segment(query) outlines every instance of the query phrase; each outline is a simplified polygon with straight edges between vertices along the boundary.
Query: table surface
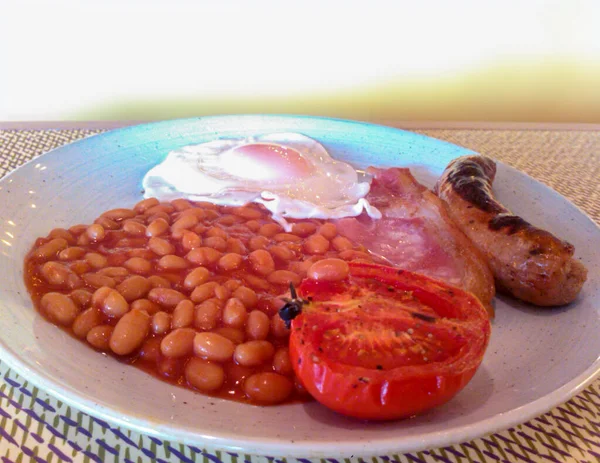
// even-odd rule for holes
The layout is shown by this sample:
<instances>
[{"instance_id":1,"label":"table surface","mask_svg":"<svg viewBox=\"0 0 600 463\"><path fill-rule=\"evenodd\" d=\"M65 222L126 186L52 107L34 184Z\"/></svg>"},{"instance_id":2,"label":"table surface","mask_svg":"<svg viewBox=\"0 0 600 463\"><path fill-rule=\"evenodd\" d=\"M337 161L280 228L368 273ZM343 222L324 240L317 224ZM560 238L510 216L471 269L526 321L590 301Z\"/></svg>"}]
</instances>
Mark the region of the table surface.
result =
<instances>
[{"instance_id":1,"label":"table surface","mask_svg":"<svg viewBox=\"0 0 600 463\"><path fill-rule=\"evenodd\" d=\"M223 462L272 462L273 458L225 452L211 452L195 447L164 441L115 426L78 411L35 387L0 362L0 458L3 463L27 461L49 462L92 461L96 462L113 461L136 462L148 461ZM387 121L387 125L395 125L463 146L502 161L536 178L562 194L600 223L600 127L582 126L500 125L488 126L481 124L451 128L442 124L406 124ZM448 447L397 455L375 456L370 460L374 463L390 461L411 462L585 462L600 461L600 378L575 397L543 415L509 429ZM115 123L69 124L20 123L9 126L0 124L0 177L27 161L53 148L115 127ZM357 458L343 460L347 463L366 462ZM293 460L307 463L311 460Z\"/></svg>"}]
</instances>

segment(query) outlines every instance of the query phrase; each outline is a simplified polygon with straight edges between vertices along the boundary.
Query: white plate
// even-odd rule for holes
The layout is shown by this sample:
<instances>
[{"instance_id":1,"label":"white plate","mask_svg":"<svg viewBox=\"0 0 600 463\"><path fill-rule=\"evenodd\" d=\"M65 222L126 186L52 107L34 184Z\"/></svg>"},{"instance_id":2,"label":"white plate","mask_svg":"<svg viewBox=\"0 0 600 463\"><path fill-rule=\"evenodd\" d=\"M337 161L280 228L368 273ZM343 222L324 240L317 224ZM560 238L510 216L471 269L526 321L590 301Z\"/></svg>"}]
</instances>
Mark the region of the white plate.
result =
<instances>
[{"instance_id":1,"label":"white plate","mask_svg":"<svg viewBox=\"0 0 600 463\"><path fill-rule=\"evenodd\" d=\"M141 197L141 178L172 149L224 136L286 131L300 132L323 142L333 156L359 164L412 166L420 179L430 186L452 158L470 152L465 149L416 134L378 126L328 119L270 116L244 116L204 118L143 125L102 134L59 148L36 159L0 180L0 266L3 276L0 280L0 358L32 383L85 412L157 437L202 446L278 456L368 456L418 450L455 443L522 422L570 398L590 382L599 370L600 336L600 230L588 217L558 194L516 170L500 164L495 189L500 199L517 213L573 243L590 273L579 300L567 308L553 310L533 309L506 298L498 298L491 342L480 370L469 385L451 402L418 418L390 423L366 423L344 418L315 403L289 405L263 408L215 399L171 386L88 348L40 318L32 306L23 284L22 259L36 237L45 235L51 228L89 222L100 213L111 208L134 205Z\"/></svg>"}]
</instances>

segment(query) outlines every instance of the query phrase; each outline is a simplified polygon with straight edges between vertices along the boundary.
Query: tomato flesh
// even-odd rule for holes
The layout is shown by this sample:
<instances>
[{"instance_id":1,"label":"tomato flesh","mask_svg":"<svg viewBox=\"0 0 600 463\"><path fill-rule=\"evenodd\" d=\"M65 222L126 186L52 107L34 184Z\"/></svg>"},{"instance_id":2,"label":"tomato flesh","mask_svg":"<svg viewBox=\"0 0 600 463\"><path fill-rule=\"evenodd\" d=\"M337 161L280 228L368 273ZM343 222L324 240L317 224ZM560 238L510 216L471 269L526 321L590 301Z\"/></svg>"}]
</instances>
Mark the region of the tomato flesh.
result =
<instances>
[{"instance_id":1,"label":"tomato flesh","mask_svg":"<svg viewBox=\"0 0 600 463\"><path fill-rule=\"evenodd\" d=\"M296 373L306 389L320 402L339 413L364 419L387 420L411 416L447 402L469 382L479 366L488 343L491 329L487 313L474 295L424 276L380 265L351 262L349 279L336 283L304 280L298 289L299 296L310 301L293 321L290 339L290 356Z\"/></svg>"}]
</instances>

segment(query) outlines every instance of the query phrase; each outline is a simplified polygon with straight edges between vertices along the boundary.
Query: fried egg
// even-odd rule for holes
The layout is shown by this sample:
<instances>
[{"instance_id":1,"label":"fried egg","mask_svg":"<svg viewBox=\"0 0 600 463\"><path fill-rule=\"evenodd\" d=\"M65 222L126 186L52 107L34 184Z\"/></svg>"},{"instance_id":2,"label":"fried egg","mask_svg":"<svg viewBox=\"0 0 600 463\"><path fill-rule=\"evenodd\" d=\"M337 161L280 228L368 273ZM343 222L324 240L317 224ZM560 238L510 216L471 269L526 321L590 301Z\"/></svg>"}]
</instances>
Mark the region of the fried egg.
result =
<instances>
[{"instance_id":1,"label":"fried egg","mask_svg":"<svg viewBox=\"0 0 600 463\"><path fill-rule=\"evenodd\" d=\"M375 219L382 215L364 199L370 188L369 178L350 165L332 158L322 145L309 137L295 133L276 133L246 138L226 138L184 147L170 152L164 161L150 170L143 179L144 196L167 201L182 197L195 201L208 201L222 205L237 206L253 202L262 204L273 214L273 218L288 228L285 218L311 218L332 219L359 215L364 211Z\"/></svg>"}]
</instances>

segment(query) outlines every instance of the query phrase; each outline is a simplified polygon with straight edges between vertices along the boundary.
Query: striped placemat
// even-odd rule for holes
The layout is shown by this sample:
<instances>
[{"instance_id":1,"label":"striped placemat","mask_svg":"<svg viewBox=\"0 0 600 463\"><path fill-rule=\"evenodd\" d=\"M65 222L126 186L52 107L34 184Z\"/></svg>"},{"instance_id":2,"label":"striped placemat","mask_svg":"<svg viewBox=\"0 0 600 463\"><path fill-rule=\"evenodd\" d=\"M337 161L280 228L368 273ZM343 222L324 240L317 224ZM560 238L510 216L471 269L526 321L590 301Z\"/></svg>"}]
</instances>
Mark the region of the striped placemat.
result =
<instances>
[{"instance_id":1,"label":"striped placemat","mask_svg":"<svg viewBox=\"0 0 600 463\"><path fill-rule=\"evenodd\" d=\"M249 463L261 462L308 463L312 460L274 458L224 452L208 452L204 449L161 440L115 426L74 409L30 384L0 362L0 458L3 463L31 461L42 462L135 462L158 461ZM543 415L513 428L477 439L443 448L398 455L374 456L367 460L373 463L396 462L595 462L600 461L600 379L574 398ZM420 133L450 141L501 160L537 178L566 196L590 215L596 221L600 223L600 133L591 131L497 130L427 130ZM74 140L101 132L97 130L64 130L0 130L0 177L21 164L46 151ZM346 463L368 463L364 458L340 460ZM333 458L321 462L338 463Z\"/></svg>"}]
</instances>

